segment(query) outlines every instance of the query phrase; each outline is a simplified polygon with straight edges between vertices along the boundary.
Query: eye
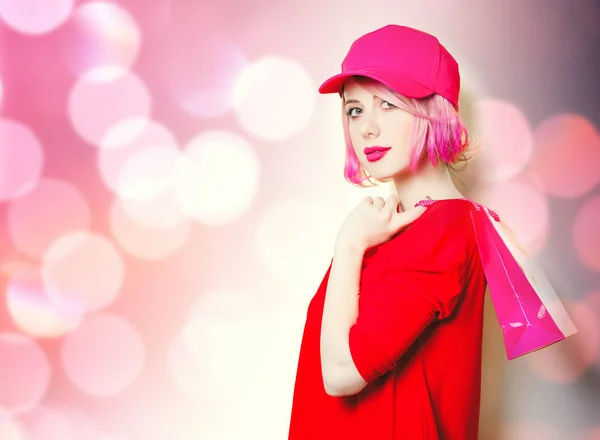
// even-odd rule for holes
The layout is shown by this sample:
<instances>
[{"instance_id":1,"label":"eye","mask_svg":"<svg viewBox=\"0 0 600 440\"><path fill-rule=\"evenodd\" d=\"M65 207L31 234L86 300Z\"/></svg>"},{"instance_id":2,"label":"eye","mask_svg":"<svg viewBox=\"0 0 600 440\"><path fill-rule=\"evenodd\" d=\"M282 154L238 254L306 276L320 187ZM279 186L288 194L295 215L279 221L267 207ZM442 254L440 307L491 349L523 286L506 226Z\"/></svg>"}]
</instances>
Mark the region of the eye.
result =
<instances>
[{"instance_id":1,"label":"eye","mask_svg":"<svg viewBox=\"0 0 600 440\"><path fill-rule=\"evenodd\" d=\"M362 113L362 109L357 107L351 107L353 108L349 108L346 112L347 115L351 117L355 117Z\"/></svg>"},{"instance_id":2,"label":"eye","mask_svg":"<svg viewBox=\"0 0 600 440\"><path fill-rule=\"evenodd\" d=\"M383 100L382 103L382 107L386 109L396 108L397 107L393 104L387 101Z\"/></svg>"}]
</instances>

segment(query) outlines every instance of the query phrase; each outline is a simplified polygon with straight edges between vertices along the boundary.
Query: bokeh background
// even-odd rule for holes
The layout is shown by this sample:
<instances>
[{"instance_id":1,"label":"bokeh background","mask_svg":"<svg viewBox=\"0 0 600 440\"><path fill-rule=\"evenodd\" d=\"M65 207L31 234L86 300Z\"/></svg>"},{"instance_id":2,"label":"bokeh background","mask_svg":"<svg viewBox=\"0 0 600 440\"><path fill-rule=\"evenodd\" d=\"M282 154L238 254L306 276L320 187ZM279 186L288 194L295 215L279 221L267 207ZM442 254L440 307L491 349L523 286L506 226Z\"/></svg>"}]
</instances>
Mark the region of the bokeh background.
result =
<instances>
[{"instance_id":1,"label":"bokeh background","mask_svg":"<svg viewBox=\"0 0 600 440\"><path fill-rule=\"evenodd\" d=\"M0 0L0 440L286 439L299 344L307 306L329 264L335 233L345 215L363 195L388 194L391 188L355 189L343 180L343 145L338 96L318 96L318 84L336 72L353 39L388 23L410 25L435 34L459 61L463 80L461 112L481 153L454 176L463 193L495 209L543 266L579 329L578 335L547 349L507 363L502 355L490 355L485 374L483 439L600 439L600 85L600 3L592 0L549 0L321 1L67 0ZM487 348L502 349L496 334Z\"/></svg>"}]
</instances>

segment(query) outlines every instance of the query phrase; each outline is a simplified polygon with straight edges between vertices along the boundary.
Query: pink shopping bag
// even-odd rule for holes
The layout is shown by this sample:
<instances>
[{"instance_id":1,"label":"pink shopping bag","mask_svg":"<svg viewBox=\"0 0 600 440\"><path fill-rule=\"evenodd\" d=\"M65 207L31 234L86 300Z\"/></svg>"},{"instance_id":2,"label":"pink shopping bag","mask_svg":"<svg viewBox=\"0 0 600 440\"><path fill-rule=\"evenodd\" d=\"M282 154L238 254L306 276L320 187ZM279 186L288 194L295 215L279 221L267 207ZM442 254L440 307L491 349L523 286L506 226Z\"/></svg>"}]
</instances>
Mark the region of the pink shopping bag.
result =
<instances>
[{"instance_id":1,"label":"pink shopping bag","mask_svg":"<svg viewBox=\"0 0 600 440\"><path fill-rule=\"evenodd\" d=\"M577 331L562 304L544 273L526 253L519 244L514 235L500 220L494 212L472 201L475 208L471 213L472 222L493 305L500 325L502 329L506 353L509 360L548 346L573 334Z\"/></svg>"}]
</instances>

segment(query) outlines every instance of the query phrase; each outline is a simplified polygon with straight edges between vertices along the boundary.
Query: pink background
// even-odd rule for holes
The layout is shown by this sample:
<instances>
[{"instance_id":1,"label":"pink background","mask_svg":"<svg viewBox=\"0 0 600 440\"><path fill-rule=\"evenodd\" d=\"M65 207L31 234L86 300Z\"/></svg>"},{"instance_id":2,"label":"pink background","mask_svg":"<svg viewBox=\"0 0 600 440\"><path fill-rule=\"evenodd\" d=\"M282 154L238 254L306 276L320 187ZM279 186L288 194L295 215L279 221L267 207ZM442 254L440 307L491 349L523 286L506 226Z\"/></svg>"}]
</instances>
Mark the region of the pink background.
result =
<instances>
[{"instance_id":1,"label":"pink background","mask_svg":"<svg viewBox=\"0 0 600 440\"><path fill-rule=\"evenodd\" d=\"M0 440L286 439L297 356L306 307L328 265L337 227L361 196L390 193L389 186L360 191L343 181L343 145L338 96L318 96L317 86L336 72L352 40L387 23L410 25L435 34L459 61L463 80L461 111L481 154L455 176L462 191L498 212L543 266L579 329L579 334L550 348L506 364L497 331L487 345L483 439L600 439L600 166L599 101L600 5L592 0L483 2L468 0L342 2L337 0L299 2L158 0L87 1L81 0L0 0L0 385Z\"/></svg>"}]
</instances>

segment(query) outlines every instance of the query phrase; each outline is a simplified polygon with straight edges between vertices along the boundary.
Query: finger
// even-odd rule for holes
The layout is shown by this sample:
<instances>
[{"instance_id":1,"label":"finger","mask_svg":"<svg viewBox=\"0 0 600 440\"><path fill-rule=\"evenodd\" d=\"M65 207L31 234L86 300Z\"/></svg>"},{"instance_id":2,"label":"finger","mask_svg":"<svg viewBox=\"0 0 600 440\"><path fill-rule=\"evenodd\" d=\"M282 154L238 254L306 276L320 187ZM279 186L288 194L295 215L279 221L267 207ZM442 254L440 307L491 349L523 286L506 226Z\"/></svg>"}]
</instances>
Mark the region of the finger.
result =
<instances>
[{"instance_id":1,"label":"finger","mask_svg":"<svg viewBox=\"0 0 600 440\"><path fill-rule=\"evenodd\" d=\"M373 204L373 198L369 196L367 196L360 202L363 204Z\"/></svg>"},{"instance_id":2,"label":"finger","mask_svg":"<svg viewBox=\"0 0 600 440\"><path fill-rule=\"evenodd\" d=\"M391 214L400 212L399 211L399 202L397 196L393 195L389 195L386 199L385 204L385 210Z\"/></svg>"},{"instance_id":3,"label":"finger","mask_svg":"<svg viewBox=\"0 0 600 440\"><path fill-rule=\"evenodd\" d=\"M375 197L372 204L380 210L384 208L385 202L383 198L381 197Z\"/></svg>"}]
</instances>

